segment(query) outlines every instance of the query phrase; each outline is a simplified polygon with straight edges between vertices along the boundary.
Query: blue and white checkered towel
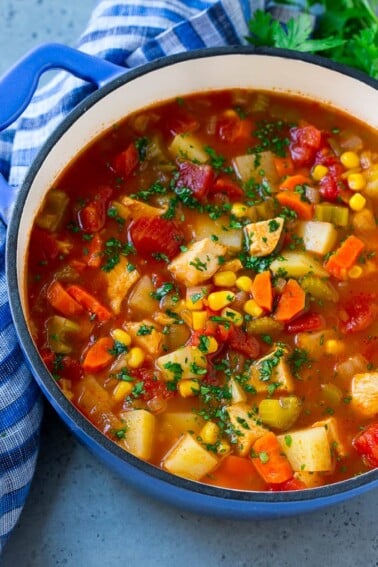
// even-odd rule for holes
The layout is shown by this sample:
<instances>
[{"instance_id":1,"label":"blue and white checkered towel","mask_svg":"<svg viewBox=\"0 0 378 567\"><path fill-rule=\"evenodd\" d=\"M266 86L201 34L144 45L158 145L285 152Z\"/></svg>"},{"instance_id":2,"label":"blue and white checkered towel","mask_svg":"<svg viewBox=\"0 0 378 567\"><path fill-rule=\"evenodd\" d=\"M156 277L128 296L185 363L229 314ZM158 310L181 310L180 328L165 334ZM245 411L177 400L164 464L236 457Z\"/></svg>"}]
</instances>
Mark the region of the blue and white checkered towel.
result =
<instances>
[{"instance_id":1,"label":"blue and white checkered towel","mask_svg":"<svg viewBox=\"0 0 378 567\"><path fill-rule=\"evenodd\" d=\"M101 0L93 13L87 28L76 45L80 50L106 59L126 68L131 68L166 55L204 47L246 43L245 38L248 32L248 23L256 9L270 9L280 21L286 21L294 8L275 7L274 3L261 0L118 0ZM4 270L4 254L6 227L0 222L0 551L16 522L26 499L36 464L42 411L42 404L39 390L25 365L13 327L8 303ZM93 90L92 86L61 72L46 86L38 90L30 105L17 122L0 135L0 171L12 186L19 188L32 161L42 144L71 109Z\"/></svg>"}]
</instances>

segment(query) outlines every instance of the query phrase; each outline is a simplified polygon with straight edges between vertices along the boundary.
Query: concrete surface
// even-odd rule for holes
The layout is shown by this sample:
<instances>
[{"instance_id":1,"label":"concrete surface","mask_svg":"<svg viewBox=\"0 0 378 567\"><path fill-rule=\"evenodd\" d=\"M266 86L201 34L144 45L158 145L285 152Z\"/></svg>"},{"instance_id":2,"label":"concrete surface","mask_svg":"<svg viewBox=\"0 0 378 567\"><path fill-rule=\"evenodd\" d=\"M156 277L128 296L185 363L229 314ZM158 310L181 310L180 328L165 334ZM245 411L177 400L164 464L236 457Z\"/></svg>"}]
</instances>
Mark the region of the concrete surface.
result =
<instances>
[{"instance_id":1,"label":"concrete surface","mask_svg":"<svg viewBox=\"0 0 378 567\"><path fill-rule=\"evenodd\" d=\"M106 567L119 566L242 567L316 567L320 566L367 567L378 566L378 491L373 492L338 506L306 516L272 521L248 522L227 521L204 517L170 508L135 491L107 470L73 439L52 410L48 409L45 415L40 456L31 492L20 521L5 550L1 563L3 567L48 567L59 566ZM84 27L95 0L0 0L0 73L30 48L44 41L56 40L72 44Z\"/></svg>"}]
</instances>

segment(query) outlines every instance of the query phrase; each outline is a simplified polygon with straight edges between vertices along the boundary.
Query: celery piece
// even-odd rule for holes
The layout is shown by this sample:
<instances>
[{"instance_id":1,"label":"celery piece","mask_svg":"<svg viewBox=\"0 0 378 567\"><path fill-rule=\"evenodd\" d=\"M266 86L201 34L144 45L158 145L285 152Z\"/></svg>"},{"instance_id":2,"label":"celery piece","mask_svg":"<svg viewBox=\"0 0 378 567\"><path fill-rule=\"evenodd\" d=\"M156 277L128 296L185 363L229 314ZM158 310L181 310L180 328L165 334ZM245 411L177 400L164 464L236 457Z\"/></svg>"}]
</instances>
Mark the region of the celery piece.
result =
<instances>
[{"instance_id":1,"label":"celery piece","mask_svg":"<svg viewBox=\"0 0 378 567\"><path fill-rule=\"evenodd\" d=\"M270 317L261 317L252 320L247 323L247 332L254 335L259 334L269 334L282 331L284 327L283 324L277 321Z\"/></svg>"},{"instance_id":2,"label":"celery piece","mask_svg":"<svg viewBox=\"0 0 378 567\"><path fill-rule=\"evenodd\" d=\"M312 275L308 275L303 278L300 283L303 290L308 293L313 297L318 300L331 301L335 303L338 301L339 297L338 293L331 283L320 278Z\"/></svg>"},{"instance_id":3,"label":"celery piece","mask_svg":"<svg viewBox=\"0 0 378 567\"><path fill-rule=\"evenodd\" d=\"M265 399L260 402L259 407L259 416L264 424L268 425L270 427L284 431L290 428L295 422L300 415L302 404L300 399L296 396L288 396L286 397L282 397L278 399Z\"/></svg>"},{"instance_id":4,"label":"celery piece","mask_svg":"<svg viewBox=\"0 0 378 567\"><path fill-rule=\"evenodd\" d=\"M36 219L36 224L41 228L53 231L57 229L65 213L69 200L67 194L63 191L57 189L53 189L48 193L41 212L38 215Z\"/></svg>"},{"instance_id":5,"label":"celery piece","mask_svg":"<svg viewBox=\"0 0 378 567\"><path fill-rule=\"evenodd\" d=\"M349 208L339 205L335 205L328 203L322 203L315 206L315 220L320 221L333 223L334 225L344 227L348 225L349 221Z\"/></svg>"},{"instance_id":6,"label":"celery piece","mask_svg":"<svg viewBox=\"0 0 378 567\"><path fill-rule=\"evenodd\" d=\"M61 354L67 354L71 352L72 348L69 342L70 335L80 332L80 326L73 321L61 316L55 315L48 318L46 323L47 341L49 346L53 352Z\"/></svg>"}]
</instances>

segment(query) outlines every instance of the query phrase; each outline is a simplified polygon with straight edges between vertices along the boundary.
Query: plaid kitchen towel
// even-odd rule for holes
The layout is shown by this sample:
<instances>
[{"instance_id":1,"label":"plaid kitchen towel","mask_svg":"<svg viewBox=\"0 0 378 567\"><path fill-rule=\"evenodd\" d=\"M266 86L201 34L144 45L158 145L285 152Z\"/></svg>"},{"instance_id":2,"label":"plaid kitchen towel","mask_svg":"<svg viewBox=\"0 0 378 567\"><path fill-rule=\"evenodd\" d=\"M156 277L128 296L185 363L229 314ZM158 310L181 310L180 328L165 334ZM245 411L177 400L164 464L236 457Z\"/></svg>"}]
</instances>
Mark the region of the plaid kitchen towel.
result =
<instances>
[{"instance_id":1,"label":"plaid kitchen towel","mask_svg":"<svg viewBox=\"0 0 378 567\"><path fill-rule=\"evenodd\" d=\"M94 10L87 28L77 43L77 47L84 52L104 58L128 69L170 54L206 47L246 43L245 37L248 32L248 23L256 9L268 10L284 23L299 8L278 6L263 0L101 0ZM12 324L7 295L4 268L5 226L0 220L0 551L18 519L28 493L36 462L42 413L42 404L39 390L25 365ZM17 122L0 135L0 172L15 189L20 186L33 159L45 140L72 108L93 90L92 86L61 71L45 86L37 91L30 105Z\"/></svg>"}]
</instances>

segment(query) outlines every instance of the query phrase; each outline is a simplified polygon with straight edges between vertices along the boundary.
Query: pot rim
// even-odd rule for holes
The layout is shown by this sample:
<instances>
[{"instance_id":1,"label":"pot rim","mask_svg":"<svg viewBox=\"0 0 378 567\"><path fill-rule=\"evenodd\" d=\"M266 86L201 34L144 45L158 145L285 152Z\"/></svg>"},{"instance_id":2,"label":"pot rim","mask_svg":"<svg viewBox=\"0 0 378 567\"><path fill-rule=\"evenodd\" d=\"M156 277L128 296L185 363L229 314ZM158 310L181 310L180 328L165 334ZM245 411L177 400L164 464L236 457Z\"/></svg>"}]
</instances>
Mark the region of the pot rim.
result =
<instances>
[{"instance_id":1,"label":"pot rim","mask_svg":"<svg viewBox=\"0 0 378 567\"><path fill-rule=\"evenodd\" d=\"M246 504L271 505L327 500L349 493L353 495L378 486L378 469L374 469L352 478L328 485L310 489L285 492L271 492L243 491L213 486L179 477L165 471L130 454L104 435L68 400L57 386L42 361L30 335L22 309L18 288L16 253L20 219L24 204L36 174L54 145L81 115L114 90L143 75L155 70L192 59L205 58L228 55L263 55L298 60L322 67L349 76L378 90L378 81L359 71L319 56L288 50L273 48L255 48L251 46L230 46L226 47L206 48L168 56L125 72L88 96L72 110L58 126L43 145L33 162L19 191L8 228L6 254L7 285L12 316L24 355L33 375L51 404L64 415L66 422L74 432L82 431L84 435L103 448L115 458L166 485L194 493L199 497Z\"/></svg>"}]
</instances>

